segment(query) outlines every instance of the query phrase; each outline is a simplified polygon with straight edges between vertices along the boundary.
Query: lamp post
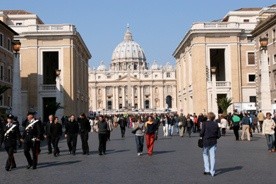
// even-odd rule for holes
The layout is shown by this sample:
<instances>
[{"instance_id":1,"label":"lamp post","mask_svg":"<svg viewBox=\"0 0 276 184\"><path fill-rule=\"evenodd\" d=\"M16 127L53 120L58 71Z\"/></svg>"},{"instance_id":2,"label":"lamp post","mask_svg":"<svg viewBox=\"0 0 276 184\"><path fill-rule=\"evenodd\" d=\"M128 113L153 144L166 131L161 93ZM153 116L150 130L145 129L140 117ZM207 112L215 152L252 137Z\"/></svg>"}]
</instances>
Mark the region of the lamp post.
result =
<instances>
[{"instance_id":1,"label":"lamp post","mask_svg":"<svg viewBox=\"0 0 276 184\"><path fill-rule=\"evenodd\" d=\"M60 69L56 69L55 71L56 77L56 101L57 103L61 103L61 81L60 74L61 76L61 71ZM61 115L63 114L61 114L57 112L56 111L56 116L59 117L63 116Z\"/></svg>"},{"instance_id":2,"label":"lamp post","mask_svg":"<svg viewBox=\"0 0 276 184\"><path fill-rule=\"evenodd\" d=\"M13 75L12 98L12 114L15 116L17 116L19 121L23 120L22 119L21 108L21 87L20 68L20 56L19 52L21 47L21 42L17 40L16 40L12 42L12 44L14 53L13 66Z\"/></svg>"},{"instance_id":3,"label":"lamp post","mask_svg":"<svg viewBox=\"0 0 276 184\"><path fill-rule=\"evenodd\" d=\"M259 43L260 42L261 61L261 85L260 83L261 90L260 88L261 93L260 106L261 110L264 112L271 112L271 100L270 85L269 72L268 59L267 48L268 42L268 38L266 37L260 37Z\"/></svg>"},{"instance_id":4,"label":"lamp post","mask_svg":"<svg viewBox=\"0 0 276 184\"><path fill-rule=\"evenodd\" d=\"M216 114L217 116L218 112L217 99L216 81L216 67L211 67L212 83L212 112Z\"/></svg>"}]
</instances>

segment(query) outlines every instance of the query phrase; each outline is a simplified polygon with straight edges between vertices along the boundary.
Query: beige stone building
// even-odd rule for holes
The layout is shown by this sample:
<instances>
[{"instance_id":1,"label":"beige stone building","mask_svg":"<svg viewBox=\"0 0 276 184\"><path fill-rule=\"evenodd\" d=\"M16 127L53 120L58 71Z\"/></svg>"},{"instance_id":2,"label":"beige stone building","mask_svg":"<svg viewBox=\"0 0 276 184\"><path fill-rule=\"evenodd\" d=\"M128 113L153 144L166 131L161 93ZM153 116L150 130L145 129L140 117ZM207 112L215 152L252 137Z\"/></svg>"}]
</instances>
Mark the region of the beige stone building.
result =
<instances>
[{"instance_id":1,"label":"beige stone building","mask_svg":"<svg viewBox=\"0 0 276 184\"><path fill-rule=\"evenodd\" d=\"M260 13L260 17L259 22L255 29L252 32L253 37L254 35L256 46L255 44L256 62L256 78L257 100L257 105L258 109L263 110L263 112L276 112L276 48L276 5L274 5L269 7L263 8ZM264 38L268 39L267 40L267 47L262 48L259 40Z\"/></svg>"},{"instance_id":2,"label":"beige stone building","mask_svg":"<svg viewBox=\"0 0 276 184\"><path fill-rule=\"evenodd\" d=\"M49 105L56 102L60 103L64 108L57 111L58 116L74 114L79 114L83 112L88 112L88 60L92 57L81 36L74 25L68 24L44 24L42 20L35 14L20 10L13 10L5 11L0 11L0 18L20 34L15 38L21 41L20 59L22 91L22 115L25 115L27 111L33 111L37 112L38 116L46 120L49 113L47 109Z\"/></svg>"},{"instance_id":3,"label":"beige stone building","mask_svg":"<svg viewBox=\"0 0 276 184\"><path fill-rule=\"evenodd\" d=\"M190 29L178 45L173 54L176 60L177 102L178 109L182 109L184 113L205 113L209 111L213 111L217 114L219 110L217 106L217 100L223 97L232 98L235 104L244 103L249 103L252 110L255 109L256 96L255 73L256 69L255 60L255 42L250 32L256 27L261 8L242 8L234 11L231 11L224 17L220 20L215 21L194 23ZM215 73L211 73L212 66L216 68ZM232 111L234 107L232 106L227 111Z\"/></svg>"},{"instance_id":4,"label":"beige stone building","mask_svg":"<svg viewBox=\"0 0 276 184\"><path fill-rule=\"evenodd\" d=\"M110 67L106 67L103 63L97 68L89 70L89 95L90 103L89 110L94 112L103 113L138 112L164 112L168 109L174 111L176 110L176 92L175 69L173 66L168 63L164 66L158 65L156 61L149 67L143 50L138 43L133 40L132 34L128 28L124 36L124 40L114 49L111 62Z\"/></svg>"},{"instance_id":5,"label":"beige stone building","mask_svg":"<svg viewBox=\"0 0 276 184\"><path fill-rule=\"evenodd\" d=\"M3 22L0 19L0 86L2 90L5 86L9 88L11 88L0 94L0 113L1 115L7 113L5 112L10 113L6 110L8 110L11 108L12 104L12 89L13 85L12 81L13 81L12 75L13 67L14 56L12 48L12 44L14 37L17 33Z\"/></svg>"}]
</instances>

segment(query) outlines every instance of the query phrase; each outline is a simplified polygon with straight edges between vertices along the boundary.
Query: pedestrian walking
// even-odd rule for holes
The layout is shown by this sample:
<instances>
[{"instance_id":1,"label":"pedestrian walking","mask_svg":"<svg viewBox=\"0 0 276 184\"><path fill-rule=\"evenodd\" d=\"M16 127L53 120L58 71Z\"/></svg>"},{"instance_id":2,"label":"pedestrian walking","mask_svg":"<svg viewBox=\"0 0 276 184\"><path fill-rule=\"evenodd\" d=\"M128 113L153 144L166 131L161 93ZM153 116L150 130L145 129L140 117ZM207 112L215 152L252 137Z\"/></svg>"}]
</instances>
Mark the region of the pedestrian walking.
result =
<instances>
[{"instance_id":1,"label":"pedestrian walking","mask_svg":"<svg viewBox=\"0 0 276 184\"><path fill-rule=\"evenodd\" d=\"M228 123L227 118L226 120L225 115L221 115L220 127L221 129L222 136L225 136L226 134L226 130Z\"/></svg>"},{"instance_id":2,"label":"pedestrian walking","mask_svg":"<svg viewBox=\"0 0 276 184\"><path fill-rule=\"evenodd\" d=\"M267 112L269 113L266 113L266 118L263 123L262 134L265 135L267 143L269 153L270 152L275 152L275 134L274 136L275 132L274 130L275 128L275 123L273 119L271 119L271 113Z\"/></svg>"},{"instance_id":3,"label":"pedestrian walking","mask_svg":"<svg viewBox=\"0 0 276 184\"><path fill-rule=\"evenodd\" d=\"M241 140L242 140L246 139L244 137L246 133L247 136L247 140L250 141L250 119L248 113L245 112L243 117L241 121L242 129Z\"/></svg>"},{"instance_id":4,"label":"pedestrian walking","mask_svg":"<svg viewBox=\"0 0 276 184\"><path fill-rule=\"evenodd\" d=\"M187 126L187 120L185 116L184 116L182 112L179 117L179 124L178 122L179 130L179 136L182 137L184 136L185 126L186 124Z\"/></svg>"},{"instance_id":5,"label":"pedestrian walking","mask_svg":"<svg viewBox=\"0 0 276 184\"><path fill-rule=\"evenodd\" d=\"M187 116L187 131L190 139L191 135L193 126L193 119L192 121L191 116L189 113Z\"/></svg>"},{"instance_id":6,"label":"pedestrian walking","mask_svg":"<svg viewBox=\"0 0 276 184\"><path fill-rule=\"evenodd\" d=\"M89 132L91 131L91 127L88 119L85 114L86 113L82 113L79 118L78 121L80 129L80 134L82 145L83 156L84 154L89 155L89 144L88 146Z\"/></svg>"},{"instance_id":7,"label":"pedestrian walking","mask_svg":"<svg viewBox=\"0 0 276 184\"><path fill-rule=\"evenodd\" d=\"M65 128L65 138L67 138L67 144L69 149L69 153L73 155L76 155L76 153L77 139L79 131L79 126L76 120L74 115L71 115L68 122L66 123Z\"/></svg>"},{"instance_id":8,"label":"pedestrian walking","mask_svg":"<svg viewBox=\"0 0 276 184\"><path fill-rule=\"evenodd\" d=\"M58 117L55 117L53 122L50 127L50 132L53 146L54 150L54 155L55 157L59 156L60 152L59 147L58 148L59 141L62 135L62 124L59 122Z\"/></svg>"},{"instance_id":9,"label":"pedestrian walking","mask_svg":"<svg viewBox=\"0 0 276 184\"><path fill-rule=\"evenodd\" d=\"M47 141L48 150L48 154L52 154L52 143L53 143L51 134L50 129L51 125L54 121L54 117L53 115L49 115L48 119L50 120L46 123L45 130L45 137Z\"/></svg>"},{"instance_id":10,"label":"pedestrian walking","mask_svg":"<svg viewBox=\"0 0 276 184\"><path fill-rule=\"evenodd\" d=\"M21 138L20 132L19 130L19 126L15 124L13 124L13 116L11 115L10 114L7 118L7 123L4 129L4 141L5 149L8 155L8 157L6 163L5 168L7 171L11 171L12 169L16 168L16 163L14 157L14 151L16 150L17 144L17 140Z\"/></svg>"},{"instance_id":11,"label":"pedestrian walking","mask_svg":"<svg viewBox=\"0 0 276 184\"><path fill-rule=\"evenodd\" d=\"M263 110L260 110L257 116L260 128L260 132L264 132L262 130L263 122L265 118L265 116L262 111Z\"/></svg>"},{"instance_id":12,"label":"pedestrian walking","mask_svg":"<svg viewBox=\"0 0 276 184\"><path fill-rule=\"evenodd\" d=\"M28 163L27 168L28 169L32 168L35 169L37 168L38 158L39 153L40 155L40 140L42 139L43 135L43 133L41 121L37 120L34 119L34 113L30 112L27 116L26 127L24 130L22 138L23 138L24 144L23 143L24 150L24 154L26 158ZM31 157L30 150L32 151L32 155Z\"/></svg>"},{"instance_id":13,"label":"pedestrian walking","mask_svg":"<svg viewBox=\"0 0 276 184\"><path fill-rule=\"evenodd\" d=\"M106 148L107 136L108 128L108 124L105 119L102 115L99 116L98 127L98 131L99 145L98 149L99 155L105 155L106 153Z\"/></svg>"},{"instance_id":14,"label":"pedestrian walking","mask_svg":"<svg viewBox=\"0 0 276 184\"><path fill-rule=\"evenodd\" d=\"M135 138L137 151L137 155L139 156L143 154L144 140L145 125L142 121L140 117L138 117L137 122L134 123L133 130L135 130Z\"/></svg>"},{"instance_id":15,"label":"pedestrian walking","mask_svg":"<svg viewBox=\"0 0 276 184\"><path fill-rule=\"evenodd\" d=\"M204 171L204 175L208 175L215 176L215 169L216 157L217 143L217 139L219 139L221 135L220 130L218 126L218 123L214 121L215 119L215 115L213 112L209 112L207 116L208 118L208 120L202 124L202 129L200 133L200 137L202 137L203 141L203 151Z\"/></svg>"},{"instance_id":16,"label":"pedestrian walking","mask_svg":"<svg viewBox=\"0 0 276 184\"><path fill-rule=\"evenodd\" d=\"M155 122L154 121L152 116L150 116L149 115L148 120L145 124L146 132L146 141L148 153L149 156L152 156L153 152L153 150L155 139L155 132L157 129L158 128L158 124Z\"/></svg>"},{"instance_id":17,"label":"pedestrian walking","mask_svg":"<svg viewBox=\"0 0 276 184\"><path fill-rule=\"evenodd\" d=\"M233 130L235 137L236 141L239 141L239 135L240 123L241 119L237 113L237 111L235 110L233 115L231 119L233 128Z\"/></svg>"}]
</instances>

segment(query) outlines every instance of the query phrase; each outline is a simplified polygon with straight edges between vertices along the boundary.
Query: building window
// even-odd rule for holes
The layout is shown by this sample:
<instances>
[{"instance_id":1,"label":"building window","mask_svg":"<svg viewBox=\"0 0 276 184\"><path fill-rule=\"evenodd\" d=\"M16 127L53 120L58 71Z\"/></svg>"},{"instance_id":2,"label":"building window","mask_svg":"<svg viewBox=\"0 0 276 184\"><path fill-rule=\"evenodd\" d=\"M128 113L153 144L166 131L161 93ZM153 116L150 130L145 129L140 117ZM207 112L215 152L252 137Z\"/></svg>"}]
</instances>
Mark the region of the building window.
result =
<instances>
[{"instance_id":1,"label":"building window","mask_svg":"<svg viewBox=\"0 0 276 184\"><path fill-rule=\"evenodd\" d=\"M11 69L12 68L8 67L7 72L7 82L12 82Z\"/></svg>"},{"instance_id":2,"label":"building window","mask_svg":"<svg viewBox=\"0 0 276 184\"><path fill-rule=\"evenodd\" d=\"M134 75L135 78L137 78L137 75Z\"/></svg>"},{"instance_id":3,"label":"building window","mask_svg":"<svg viewBox=\"0 0 276 184\"><path fill-rule=\"evenodd\" d=\"M11 107L12 106L11 97L9 95L7 98L8 102L8 106Z\"/></svg>"},{"instance_id":4,"label":"building window","mask_svg":"<svg viewBox=\"0 0 276 184\"><path fill-rule=\"evenodd\" d=\"M110 79L112 77L109 75L108 74L107 79Z\"/></svg>"},{"instance_id":5,"label":"building window","mask_svg":"<svg viewBox=\"0 0 276 184\"><path fill-rule=\"evenodd\" d=\"M171 76L171 75L168 71L166 74L167 79L168 78L172 77Z\"/></svg>"},{"instance_id":6,"label":"building window","mask_svg":"<svg viewBox=\"0 0 276 184\"><path fill-rule=\"evenodd\" d=\"M8 39L8 46L7 48L10 52L12 50L11 47L11 39Z\"/></svg>"},{"instance_id":7,"label":"building window","mask_svg":"<svg viewBox=\"0 0 276 184\"><path fill-rule=\"evenodd\" d=\"M274 54L273 58L273 62L276 63L276 54Z\"/></svg>"},{"instance_id":8,"label":"building window","mask_svg":"<svg viewBox=\"0 0 276 184\"><path fill-rule=\"evenodd\" d=\"M249 96L249 102L256 102L256 96Z\"/></svg>"},{"instance_id":9,"label":"building window","mask_svg":"<svg viewBox=\"0 0 276 184\"><path fill-rule=\"evenodd\" d=\"M121 78L121 75L119 75L119 78Z\"/></svg>"},{"instance_id":10,"label":"building window","mask_svg":"<svg viewBox=\"0 0 276 184\"><path fill-rule=\"evenodd\" d=\"M0 96L0 106L4 106L4 95L2 93Z\"/></svg>"},{"instance_id":11,"label":"building window","mask_svg":"<svg viewBox=\"0 0 276 184\"><path fill-rule=\"evenodd\" d=\"M255 56L254 52L248 52L247 55L247 61L248 65L255 65Z\"/></svg>"},{"instance_id":12,"label":"building window","mask_svg":"<svg viewBox=\"0 0 276 184\"><path fill-rule=\"evenodd\" d=\"M4 65L2 63L0 66L0 80L3 80L4 78Z\"/></svg>"},{"instance_id":13,"label":"building window","mask_svg":"<svg viewBox=\"0 0 276 184\"><path fill-rule=\"evenodd\" d=\"M249 19L244 19L243 22L249 22Z\"/></svg>"},{"instance_id":14,"label":"building window","mask_svg":"<svg viewBox=\"0 0 276 184\"><path fill-rule=\"evenodd\" d=\"M0 46L3 46L3 41L4 35L0 33Z\"/></svg>"},{"instance_id":15,"label":"building window","mask_svg":"<svg viewBox=\"0 0 276 184\"><path fill-rule=\"evenodd\" d=\"M255 81L255 77L256 79L255 74L248 74L248 82L250 83L254 83Z\"/></svg>"},{"instance_id":16,"label":"building window","mask_svg":"<svg viewBox=\"0 0 276 184\"><path fill-rule=\"evenodd\" d=\"M18 22L17 21L16 26L21 26L22 24L22 22Z\"/></svg>"},{"instance_id":17,"label":"building window","mask_svg":"<svg viewBox=\"0 0 276 184\"><path fill-rule=\"evenodd\" d=\"M155 78L159 77L157 76L159 75L155 75Z\"/></svg>"},{"instance_id":18,"label":"building window","mask_svg":"<svg viewBox=\"0 0 276 184\"><path fill-rule=\"evenodd\" d=\"M273 29L272 34L273 43L275 41L276 37L275 29Z\"/></svg>"},{"instance_id":19,"label":"building window","mask_svg":"<svg viewBox=\"0 0 276 184\"><path fill-rule=\"evenodd\" d=\"M101 76L98 76L98 79L101 79Z\"/></svg>"},{"instance_id":20,"label":"building window","mask_svg":"<svg viewBox=\"0 0 276 184\"><path fill-rule=\"evenodd\" d=\"M148 78L148 76L149 75L145 74L145 78Z\"/></svg>"}]
</instances>

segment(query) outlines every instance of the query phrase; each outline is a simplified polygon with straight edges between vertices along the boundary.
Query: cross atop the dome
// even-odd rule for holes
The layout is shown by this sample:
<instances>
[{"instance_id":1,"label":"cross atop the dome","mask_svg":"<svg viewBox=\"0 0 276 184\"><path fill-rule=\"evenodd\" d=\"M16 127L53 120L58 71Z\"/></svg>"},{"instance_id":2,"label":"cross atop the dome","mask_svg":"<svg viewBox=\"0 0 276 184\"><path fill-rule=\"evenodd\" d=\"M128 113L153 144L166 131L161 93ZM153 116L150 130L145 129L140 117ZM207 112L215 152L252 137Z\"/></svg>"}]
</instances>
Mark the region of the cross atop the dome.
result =
<instances>
[{"instance_id":1,"label":"cross atop the dome","mask_svg":"<svg viewBox=\"0 0 276 184\"><path fill-rule=\"evenodd\" d=\"M124 40L127 41L133 41L132 34L132 32L131 34L129 27L130 29L129 22L127 25L127 30L124 36Z\"/></svg>"}]
</instances>

